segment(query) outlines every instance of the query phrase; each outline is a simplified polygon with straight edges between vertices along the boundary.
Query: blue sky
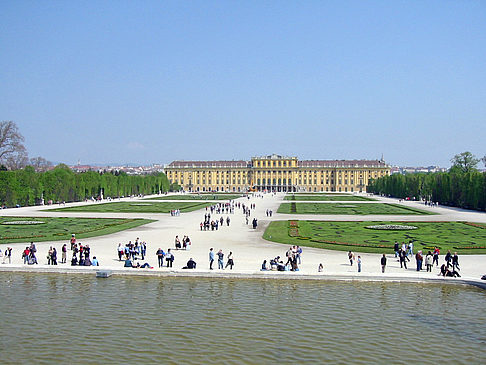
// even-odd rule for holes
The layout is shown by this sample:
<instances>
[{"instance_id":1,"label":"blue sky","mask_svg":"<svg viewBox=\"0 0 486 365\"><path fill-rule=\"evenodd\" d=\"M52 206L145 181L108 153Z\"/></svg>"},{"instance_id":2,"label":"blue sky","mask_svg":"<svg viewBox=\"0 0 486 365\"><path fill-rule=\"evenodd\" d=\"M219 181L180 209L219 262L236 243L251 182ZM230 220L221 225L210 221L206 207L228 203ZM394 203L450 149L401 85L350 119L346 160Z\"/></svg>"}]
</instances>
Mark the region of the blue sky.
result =
<instances>
[{"instance_id":1,"label":"blue sky","mask_svg":"<svg viewBox=\"0 0 486 365\"><path fill-rule=\"evenodd\" d=\"M486 1L136 1L0 1L0 120L15 120L26 139L26 146L31 156L42 156L58 163L167 163L176 159L248 159L252 156L274 153L308 159L378 159L383 154L388 163L402 165L437 165L449 167L452 155L468 150L479 156L486 154Z\"/></svg>"}]
</instances>

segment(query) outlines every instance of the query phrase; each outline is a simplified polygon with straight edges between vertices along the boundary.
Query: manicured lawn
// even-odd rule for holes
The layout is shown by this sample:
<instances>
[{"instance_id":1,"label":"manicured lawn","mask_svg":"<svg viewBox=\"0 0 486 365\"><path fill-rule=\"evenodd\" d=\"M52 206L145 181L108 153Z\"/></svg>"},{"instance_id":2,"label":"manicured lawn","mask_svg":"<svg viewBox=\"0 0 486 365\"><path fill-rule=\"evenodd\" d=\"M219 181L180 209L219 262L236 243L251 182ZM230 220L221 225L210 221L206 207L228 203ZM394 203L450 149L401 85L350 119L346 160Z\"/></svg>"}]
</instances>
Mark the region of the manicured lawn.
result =
<instances>
[{"instance_id":1,"label":"manicured lawn","mask_svg":"<svg viewBox=\"0 0 486 365\"><path fill-rule=\"evenodd\" d=\"M74 232L78 239L105 235L132 228L149 223L153 222L153 220L143 219L125 219L103 218L72 218L44 217L40 218L28 217L0 217L0 244L21 242L40 241L69 240ZM44 222L40 224L21 224L9 225L3 223L7 222L17 222L22 221Z\"/></svg>"},{"instance_id":2,"label":"manicured lawn","mask_svg":"<svg viewBox=\"0 0 486 365\"><path fill-rule=\"evenodd\" d=\"M346 251L350 250L362 252L383 253L392 253L395 241L408 243L410 239L414 241L414 252L420 249L426 253L437 245L441 250L441 254L445 254L447 250L456 251L460 254L486 254L486 224L458 222L377 222L370 221L360 222L346 222L300 221L276 221L271 223L266 230L263 237L268 240L289 245L296 245ZM418 228L411 230L386 230L368 229L364 227L388 224L393 225L414 226Z\"/></svg>"},{"instance_id":3,"label":"manicured lawn","mask_svg":"<svg viewBox=\"0 0 486 365\"><path fill-rule=\"evenodd\" d=\"M361 196L349 195L325 194L287 194L284 199L292 201L376 201L376 199Z\"/></svg>"},{"instance_id":4,"label":"manicured lawn","mask_svg":"<svg viewBox=\"0 0 486 365\"><path fill-rule=\"evenodd\" d=\"M297 214L311 214L334 215L380 215L384 214L399 215L423 215L434 214L426 211L396 204L380 203L353 204L325 203L285 203L281 204L276 213Z\"/></svg>"},{"instance_id":5,"label":"manicured lawn","mask_svg":"<svg viewBox=\"0 0 486 365\"><path fill-rule=\"evenodd\" d=\"M145 198L145 200L201 200L231 200L239 198L243 195L239 194L186 194L184 195L171 195L152 198Z\"/></svg>"},{"instance_id":6,"label":"manicured lawn","mask_svg":"<svg viewBox=\"0 0 486 365\"><path fill-rule=\"evenodd\" d=\"M178 209L182 212L188 212L204 208L212 204L207 202L139 202L133 201L135 202L120 202L110 203L92 204L66 208L52 209L48 211L64 211L87 212L108 212L131 213L168 213L172 210Z\"/></svg>"}]
</instances>

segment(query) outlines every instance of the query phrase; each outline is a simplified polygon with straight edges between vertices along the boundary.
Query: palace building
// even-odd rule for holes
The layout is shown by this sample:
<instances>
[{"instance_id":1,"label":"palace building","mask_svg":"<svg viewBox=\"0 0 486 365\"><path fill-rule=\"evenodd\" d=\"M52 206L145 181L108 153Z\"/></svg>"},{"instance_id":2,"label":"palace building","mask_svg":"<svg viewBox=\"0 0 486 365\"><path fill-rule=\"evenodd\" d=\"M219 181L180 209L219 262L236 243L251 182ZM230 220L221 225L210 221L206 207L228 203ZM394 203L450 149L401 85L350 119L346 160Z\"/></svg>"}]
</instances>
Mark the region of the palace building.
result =
<instances>
[{"instance_id":1,"label":"palace building","mask_svg":"<svg viewBox=\"0 0 486 365\"><path fill-rule=\"evenodd\" d=\"M292 192L366 192L366 188L370 179L374 179L390 174L390 167L383 160L305 160L299 161L297 157L285 157L278 155L260 157L254 157L249 161L240 160L236 161L173 161L164 168L170 182L179 184L187 192L236 192L259 191Z\"/></svg>"}]
</instances>

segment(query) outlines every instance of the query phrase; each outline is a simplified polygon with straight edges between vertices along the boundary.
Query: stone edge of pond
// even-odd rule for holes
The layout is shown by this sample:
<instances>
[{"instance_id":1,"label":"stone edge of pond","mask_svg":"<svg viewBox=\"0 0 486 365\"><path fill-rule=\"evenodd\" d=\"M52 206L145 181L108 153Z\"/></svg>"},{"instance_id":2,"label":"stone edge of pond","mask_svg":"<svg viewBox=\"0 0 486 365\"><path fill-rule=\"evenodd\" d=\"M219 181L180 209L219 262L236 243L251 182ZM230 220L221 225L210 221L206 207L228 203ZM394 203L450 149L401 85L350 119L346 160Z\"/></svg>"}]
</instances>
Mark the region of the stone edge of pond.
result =
<instances>
[{"instance_id":1,"label":"stone edge of pond","mask_svg":"<svg viewBox=\"0 0 486 365\"><path fill-rule=\"evenodd\" d=\"M411 274L405 275L391 275L387 274L382 276L374 274L335 274L331 273L311 274L304 274L289 272L277 272L273 271L263 272L258 271L252 272L224 272L216 271L212 272L206 271L168 270L138 269L128 269L94 268L90 267L84 268L73 268L69 267L59 268L55 268L43 266L33 267L27 267L15 265L9 265L7 266L0 266L0 272L46 273L67 274L88 274L96 276L97 271L105 271L109 272L109 276L141 276L176 277L204 278L223 279L265 279L288 280L315 280L338 281L390 282L400 282L423 283L466 285L477 287L486 290L486 281L478 279L466 277L460 278L446 278L434 276L430 277L424 277Z\"/></svg>"}]
</instances>

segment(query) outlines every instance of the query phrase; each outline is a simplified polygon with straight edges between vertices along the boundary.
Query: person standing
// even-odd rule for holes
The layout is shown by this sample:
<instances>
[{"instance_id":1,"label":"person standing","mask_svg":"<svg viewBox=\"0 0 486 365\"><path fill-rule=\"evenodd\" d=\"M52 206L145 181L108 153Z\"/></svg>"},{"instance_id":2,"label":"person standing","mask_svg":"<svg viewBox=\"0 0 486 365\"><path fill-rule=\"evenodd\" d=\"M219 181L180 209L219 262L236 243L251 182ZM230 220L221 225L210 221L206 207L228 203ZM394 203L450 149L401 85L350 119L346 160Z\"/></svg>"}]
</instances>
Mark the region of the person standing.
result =
<instances>
[{"instance_id":1,"label":"person standing","mask_svg":"<svg viewBox=\"0 0 486 365\"><path fill-rule=\"evenodd\" d=\"M125 250L121 243L120 242L117 249L119 260L120 261L122 261L122 257L125 251Z\"/></svg>"},{"instance_id":2,"label":"person standing","mask_svg":"<svg viewBox=\"0 0 486 365\"><path fill-rule=\"evenodd\" d=\"M384 254L383 254L381 259L381 263L382 273L385 273L385 269L387 261L386 255Z\"/></svg>"},{"instance_id":3,"label":"person standing","mask_svg":"<svg viewBox=\"0 0 486 365\"><path fill-rule=\"evenodd\" d=\"M230 270L232 270L234 264L233 255L231 251L230 252L227 257L227 263L225 267L226 269L229 265L230 266Z\"/></svg>"},{"instance_id":4,"label":"person standing","mask_svg":"<svg viewBox=\"0 0 486 365\"><path fill-rule=\"evenodd\" d=\"M212 266L215 258L213 248L210 248L209 255L209 269L212 270L213 270L213 267Z\"/></svg>"},{"instance_id":5,"label":"person standing","mask_svg":"<svg viewBox=\"0 0 486 365\"><path fill-rule=\"evenodd\" d=\"M3 262L8 261L8 264L11 264L11 261L12 249L11 247L7 247L5 250L4 254L4 258Z\"/></svg>"},{"instance_id":6,"label":"person standing","mask_svg":"<svg viewBox=\"0 0 486 365\"><path fill-rule=\"evenodd\" d=\"M362 261L360 256L358 254L357 260L358 272L361 272L361 267Z\"/></svg>"},{"instance_id":7,"label":"person standing","mask_svg":"<svg viewBox=\"0 0 486 365\"><path fill-rule=\"evenodd\" d=\"M224 271L224 254L222 250L223 249L220 249L217 254L218 256L218 269L223 269Z\"/></svg>"},{"instance_id":8,"label":"person standing","mask_svg":"<svg viewBox=\"0 0 486 365\"><path fill-rule=\"evenodd\" d=\"M171 267L172 269L174 259L174 255L171 253L171 249L169 248L167 252L166 257L167 267Z\"/></svg>"},{"instance_id":9,"label":"person standing","mask_svg":"<svg viewBox=\"0 0 486 365\"><path fill-rule=\"evenodd\" d=\"M441 250L437 247L434 247L433 255L433 259L432 266L435 262L437 267L438 266L440 251Z\"/></svg>"},{"instance_id":10,"label":"person standing","mask_svg":"<svg viewBox=\"0 0 486 365\"><path fill-rule=\"evenodd\" d=\"M53 265L57 265L57 251L55 247L52 249L51 258L51 264Z\"/></svg>"},{"instance_id":11,"label":"person standing","mask_svg":"<svg viewBox=\"0 0 486 365\"><path fill-rule=\"evenodd\" d=\"M67 244L64 244L62 247L61 252L62 250L61 263L66 263L67 255Z\"/></svg>"},{"instance_id":12,"label":"person standing","mask_svg":"<svg viewBox=\"0 0 486 365\"><path fill-rule=\"evenodd\" d=\"M416 264L416 271L421 271L422 267L423 258L422 253L422 251L418 251L416 255L415 254Z\"/></svg>"},{"instance_id":13,"label":"person standing","mask_svg":"<svg viewBox=\"0 0 486 365\"><path fill-rule=\"evenodd\" d=\"M142 259L143 261L146 255L146 250L147 248L146 243L147 242L143 241L140 246L141 253Z\"/></svg>"},{"instance_id":14,"label":"person standing","mask_svg":"<svg viewBox=\"0 0 486 365\"><path fill-rule=\"evenodd\" d=\"M432 272L433 260L433 256L431 252L432 251L428 251L428 252L425 259L425 263L427 271L428 272Z\"/></svg>"},{"instance_id":15,"label":"person standing","mask_svg":"<svg viewBox=\"0 0 486 365\"><path fill-rule=\"evenodd\" d=\"M163 267L163 260L165 255L165 251L164 253L163 249L159 248L156 253L158 260L158 264L159 268L162 267Z\"/></svg>"}]
</instances>

